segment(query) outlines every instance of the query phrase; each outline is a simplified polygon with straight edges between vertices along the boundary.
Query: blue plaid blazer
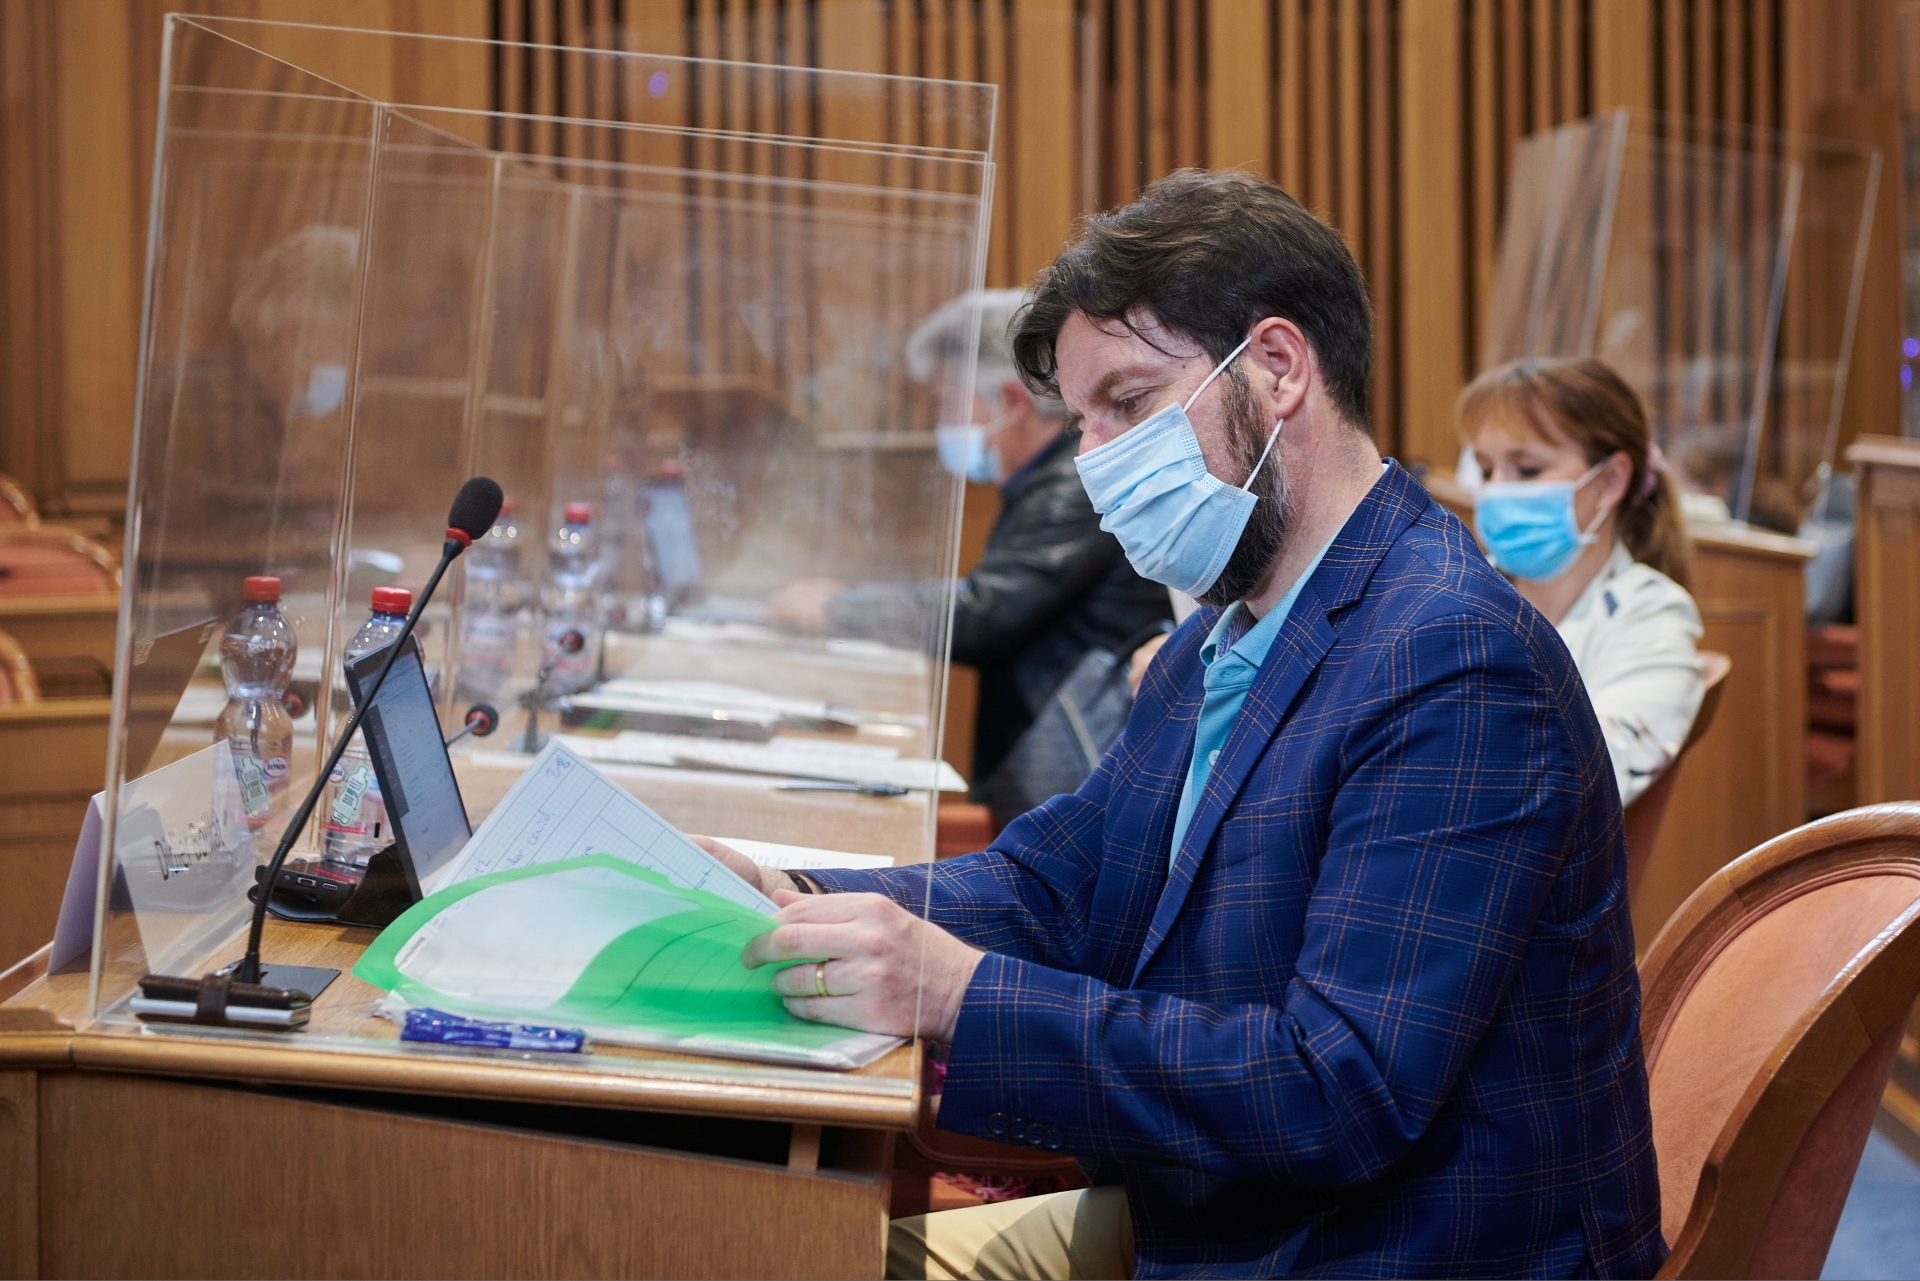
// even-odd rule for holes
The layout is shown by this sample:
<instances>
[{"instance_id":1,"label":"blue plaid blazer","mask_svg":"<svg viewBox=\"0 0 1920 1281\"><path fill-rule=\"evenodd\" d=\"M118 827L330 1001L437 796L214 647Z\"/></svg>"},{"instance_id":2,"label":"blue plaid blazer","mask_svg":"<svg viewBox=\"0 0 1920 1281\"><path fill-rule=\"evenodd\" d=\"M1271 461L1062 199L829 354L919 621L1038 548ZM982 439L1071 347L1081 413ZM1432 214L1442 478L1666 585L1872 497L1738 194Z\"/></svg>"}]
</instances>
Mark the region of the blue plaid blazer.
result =
<instances>
[{"instance_id":1,"label":"blue plaid blazer","mask_svg":"<svg viewBox=\"0 0 1920 1281\"><path fill-rule=\"evenodd\" d=\"M931 869L931 917L988 952L967 991L952 1047L939 1124L951 1130L1056 1148L1125 1177L1136 1239L1137 1275L1650 1276L1665 1256L1645 1072L1637 1034L1639 996L1626 894L1622 814L1601 734L1573 662L1551 625L1492 570L1464 527L1395 464L1360 505L1299 597L1248 695L1169 870L1171 834L1203 696L1198 650L1218 611L1198 611L1156 657L1122 736L1078 793L1057 796L1010 825L990 849ZM821 874L833 889L880 889L917 911L928 871Z\"/></svg>"}]
</instances>

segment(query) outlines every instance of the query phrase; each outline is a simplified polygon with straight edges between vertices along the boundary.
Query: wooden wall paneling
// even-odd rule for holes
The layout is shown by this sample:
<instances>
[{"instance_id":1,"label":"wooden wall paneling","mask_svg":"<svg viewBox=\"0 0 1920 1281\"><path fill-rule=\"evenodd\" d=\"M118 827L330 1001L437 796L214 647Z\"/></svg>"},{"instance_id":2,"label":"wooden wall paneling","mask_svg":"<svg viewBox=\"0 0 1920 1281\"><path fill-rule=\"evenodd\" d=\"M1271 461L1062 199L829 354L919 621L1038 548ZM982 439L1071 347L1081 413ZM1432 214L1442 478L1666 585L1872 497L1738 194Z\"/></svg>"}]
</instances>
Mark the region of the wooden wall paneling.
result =
<instances>
[{"instance_id":1,"label":"wooden wall paneling","mask_svg":"<svg viewBox=\"0 0 1920 1281\"><path fill-rule=\"evenodd\" d=\"M1861 481L1856 516L1856 612L1860 629L1860 694L1856 776L1858 803L1920 798L1920 442L1879 437L1859 440L1848 453Z\"/></svg>"},{"instance_id":2,"label":"wooden wall paneling","mask_svg":"<svg viewBox=\"0 0 1920 1281\"><path fill-rule=\"evenodd\" d=\"M1014 268L1011 203L1010 196L1013 177L1009 95L1006 88L1010 85L1010 41L1005 9L997 0L984 0L980 7L981 74L984 79L1000 87L993 144L995 170L986 279L989 286L1008 287L1024 283ZM1104 66L1096 66L1091 73L1096 86L1104 85Z\"/></svg>"},{"instance_id":3,"label":"wooden wall paneling","mask_svg":"<svg viewBox=\"0 0 1920 1281\"><path fill-rule=\"evenodd\" d=\"M1169 39L1171 10L1169 0L1140 0L1143 13L1140 76L1143 88L1144 122L1142 137L1143 161L1148 181L1175 167L1171 142L1171 51Z\"/></svg>"},{"instance_id":4,"label":"wooden wall paneling","mask_svg":"<svg viewBox=\"0 0 1920 1281\"><path fill-rule=\"evenodd\" d=\"M63 1072L39 1077L41 1261L48 1275L373 1276L404 1268L435 1275L770 1276L880 1276L886 1224L883 1183L874 1175L826 1170L810 1175L769 1163L728 1159L187 1083L98 1072ZM233 1178L271 1142L299 1155L296 1176L252 1181ZM274 1232L205 1232L198 1224L253 1217L283 1225ZM445 1212L449 1172L485 1173L461 1180L459 1213ZM205 1216L181 1216L182 1203L203 1207Z\"/></svg>"},{"instance_id":5,"label":"wooden wall paneling","mask_svg":"<svg viewBox=\"0 0 1920 1281\"><path fill-rule=\"evenodd\" d=\"M29 954L51 938L74 846L90 797L101 789L105 780L109 701L104 698L69 698L0 707L0 882L8 887L0 897L0 970Z\"/></svg>"},{"instance_id":6,"label":"wooden wall paneling","mask_svg":"<svg viewBox=\"0 0 1920 1281\"><path fill-rule=\"evenodd\" d=\"M1705 626L1700 648L1729 654L1733 664L1713 726L1687 756L1633 909L1636 941L1643 950L1689 894L1729 860L1805 821L1805 670L1804 566L1813 548L1799 540L1733 527L1695 527L1694 595Z\"/></svg>"},{"instance_id":7,"label":"wooden wall paneling","mask_svg":"<svg viewBox=\"0 0 1920 1281\"><path fill-rule=\"evenodd\" d=\"M38 1074L32 1071L0 1071L0 1278L36 1278L42 1276L39 1246L39 1125Z\"/></svg>"},{"instance_id":8,"label":"wooden wall paneling","mask_svg":"<svg viewBox=\"0 0 1920 1281\"><path fill-rule=\"evenodd\" d=\"M1024 0L1012 10L1011 104L1007 114L1012 154L1013 242L1012 269L1015 281L1027 281L1059 252L1071 229L1077 210L1073 157L1076 128L1072 74L1078 33L1073 0Z\"/></svg>"},{"instance_id":9,"label":"wooden wall paneling","mask_svg":"<svg viewBox=\"0 0 1920 1281\"><path fill-rule=\"evenodd\" d=\"M1273 110L1271 105L1274 71L1270 68L1271 6L1263 0L1215 0L1207 11L1206 164L1215 168L1240 168L1264 175L1272 173Z\"/></svg>"},{"instance_id":10,"label":"wooden wall paneling","mask_svg":"<svg viewBox=\"0 0 1920 1281\"><path fill-rule=\"evenodd\" d=\"M1463 0L1427 0L1401 10L1400 123L1402 311L1398 336L1403 355L1401 448L1406 459L1445 463L1457 455L1452 404L1466 372L1465 320L1462 310L1465 257L1462 73Z\"/></svg>"}]
</instances>

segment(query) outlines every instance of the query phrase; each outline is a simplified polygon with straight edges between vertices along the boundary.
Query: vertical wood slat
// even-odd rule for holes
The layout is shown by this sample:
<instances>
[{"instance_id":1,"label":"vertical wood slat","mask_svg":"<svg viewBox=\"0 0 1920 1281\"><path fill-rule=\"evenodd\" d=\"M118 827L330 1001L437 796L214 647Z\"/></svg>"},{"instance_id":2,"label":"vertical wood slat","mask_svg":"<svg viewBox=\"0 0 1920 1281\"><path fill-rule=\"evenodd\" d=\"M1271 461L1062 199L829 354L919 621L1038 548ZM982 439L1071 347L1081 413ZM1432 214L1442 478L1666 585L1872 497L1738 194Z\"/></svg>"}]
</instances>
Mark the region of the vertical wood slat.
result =
<instances>
[{"instance_id":1,"label":"vertical wood slat","mask_svg":"<svg viewBox=\"0 0 1920 1281\"><path fill-rule=\"evenodd\" d=\"M1473 367L1479 367L1479 343L1486 324L1485 307L1496 274L1497 233L1504 176L1510 149L1502 127L1500 96L1502 69L1499 57L1497 0L1472 0L1470 43L1471 130L1468 138L1472 170L1469 188L1470 271L1466 282L1471 291L1465 310L1468 324L1467 341Z\"/></svg>"},{"instance_id":2,"label":"vertical wood slat","mask_svg":"<svg viewBox=\"0 0 1920 1281\"><path fill-rule=\"evenodd\" d=\"M1131 199L1142 181L1141 136L1141 87L1138 71L1141 61L1140 0L1113 0L1114 26L1111 121L1113 130L1112 155L1112 172L1107 199L1109 204L1122 204Z\"/></svg>"},{"instance_id":3,"label":"vertical wood slat","mask_svg":"<svg viewBox=\"0 0 1920 1281\"><path fill-rule=\"evenodd\" d=\"M1400 58L1401 253L1403 293L1411 302L1400 317L1402 432L1400 446L1408 458L1442 460L1455 455L1452 404L1466 370L1461 302L1464 295L1463 261L1462 66L1458 51L1465 13L1462 0L1424 0L1401 8L1402 50L1420 50L1420 55Z\"/></svg>"},{"instance_id":4,"label":"vertical wood slat","mask_svg":"<svg viewBox=\"0 0 1920 1281\"><path fill-rule=\"evenodd\" d=\"M1173 163L1180 167L1194 167L1204 163L1201 70L1201 0L1175 0L1173 38Z\"/></svg>"},{"instance_id":5,"label":"vertical wood slat","mask_svg":"<svg viewBox=\"0 0 1920 1281\"><path fill-rule=\"evenodd\" d=\"M1364 109L1362 68L1362 0L1341 0L1338 16L1338 164L1338 224L1356 253L1364 248L1367 232L1364 220Z\"/></svg>"},{"instance_id":6,"label":"vertical wood slat","mask_svg":"<svg viewBox=\"0 0 1920 1281\"><path fill-rule=\"evenodd\" d=\"M995 192L992 205L986 280L991 284L1007 284L1015 282L1010 194L1013 175L1010 163L1009 99L1004 88L1010 84L1005 0L981 0L981 46L983 57L981 72L986 80L1002 87L994 131Z\"/></svg>"},{"instance_id":7,"label":"vertical wood slat","mask_svg":"<svg viewBox=\"0 0 1920 1281\"><path fill-rule=\"evenodd\" d=\"M1312 0L1279 0L1281 11L1278 72L1276 84L1278 102L1276 124L1280 140L1280 184L1297 198L1304 199L1307 180L1306 122L1303 107L1306 97L1306 46L1303 7Z\"/></svg>"},{"instance_id":8,"label":"vertical wood slat","mask_svg":"<svg viewBox=\"0 0 1920 1281\"><path fill-rule=\"evenodd\" d=\"M1072 76L1076 30L1073 0L1024 0L1012 10L1013 52L1010 135L1014 184L1019 200L1015 207L1012 268L1015 280L1026 281L1058 253L1076 213L1074 168L1063 160L1071 156L1071 131L1074 126Z\"/></svg>"},{"instance_id":9,"label":"vertical wood slat","mask_svg":"<svg viewBox=\"0 0 1920 1281\"><path fill-rule=\"evenodd\" d=\"M1273 111L1269 97L1272 81L1268 61L1270 37L1270 7L1266 0L1215 0L1208 10L1206 95L1207 135L1206 165L1217 168L1243 168L1262 174L1270 173Z\"/></svg>"},{"instance_id":10,"label":"vertical wood slat","mask_svg":"<svg viewBox=\"0 0 1920 1281\"><path fill-rule=\"evenodd\" d=\"M1170 99L1169 0L1142 0L1144 11L1141 32L1141 54L1140 73L1145 121L1142 133L1142 148L1147 181L1173 167L1170 140L1171 112Z\"/></svg>"},{"instance_id":11,"label":"vertical wood slat","mask_svg":"<svg viewBox=\"0 0 1920 1281\"><path fill-rule=\"evenodd\" d=\"M1307 62L1307 174L1305 202L1316 214L1329 215L1335 198L1334 185L1337 127L1333 81L1334 69L1335 15L1331 12L1333 0L1315 0L1308 10L1305 43Z\"/></svg>"},{"instance_id":12,"label":"vertical wood slat","mask_svg":"<svg viewBox=\"0 0 1920 1281\"><path fill-rule=\"evenodd\" d=\"M1362 263L1370 285L1374 307L1376 356L1370 410L1374 433L1383 450L1402 455L1398 407L1399 344L1396 339L1402 302L1396 270L1399 243L1397 161L1393 146L1397 133L1397 51L1394 27L1395 7L1390 0L1368 0L1367 27L1369 106L1368 131L1368 231Z\"/></svg>"}]
</instances>

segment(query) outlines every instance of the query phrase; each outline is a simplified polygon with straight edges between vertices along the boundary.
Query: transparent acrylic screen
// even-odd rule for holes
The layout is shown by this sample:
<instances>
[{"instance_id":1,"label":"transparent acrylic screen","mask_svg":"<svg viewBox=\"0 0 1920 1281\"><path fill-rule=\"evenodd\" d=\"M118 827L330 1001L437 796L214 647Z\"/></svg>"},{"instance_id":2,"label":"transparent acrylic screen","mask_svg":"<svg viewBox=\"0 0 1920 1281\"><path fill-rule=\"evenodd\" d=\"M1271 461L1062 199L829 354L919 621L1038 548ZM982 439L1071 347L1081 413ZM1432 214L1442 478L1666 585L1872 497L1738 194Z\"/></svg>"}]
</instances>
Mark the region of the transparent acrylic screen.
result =
<instances>
[{"instance_id":1,"label":"transparent acrylic screen","mask_svg":"<svg viewBox=\"0 0 1920 1281\"><path fill-rule=\"evenodd\" d=\"M1833 458L1851 343L1878 159L1866 148L1838 141L1744 130L1704 121L1635 112L1596 117L1523 139L1516 150L1508 191L1499 273L1487 316L1482 367L1525 356L1598 356L1613 365L1641 395L1669 464L1688 491L1723 501L1732 517L1791 531L1805 515Z\"/></svg>"},{"instance_id":2,"label":"transparent acrylic screen","mask_svg":"<svg viewBox=\"0 0 1920 1281\"><path fill-rule=\"evenodd\" d=\"M526 771L528 733L563 740L681 830L919 862L930 860L940 747L950 585L910 594L916 607L879 629L819 635L768 606L809 584L950 584L958 542L959 482L938 465L931 428L971 413L971 353L933 371L907 369L905 340L934 308L980 283L992 89L601 53L592 72L663 92L631 94L628 120L527 121L451 101L392 103L353 76L400 58L485 65L486 44L191 19L171 24L127 579L131 630L117 686L119 770L110 782L94 1009L117 1021L140 973L200 974L238 955L254 868L278 841L347 709L340 661L377 585L421 586L439 556L448 503L468 475L492 475L512 500L511 515L451 572L422 619L424 656L447 733L476 700L500 709L500 730L454 748L456 771L476 826ZM235 720L219 660L250 575L274 575L299 654L287 679L296 715ZM700 127L697 97L730 77L768 100L792 137ZM300 1039L391 1040L360 999ZM909 784L904 795L789 789L792 779L860 782L861 772ZM317 856L327 839L315 822L294 851ZM284 768L257 766L285 740Z\"/></svg>"}]
</instances>

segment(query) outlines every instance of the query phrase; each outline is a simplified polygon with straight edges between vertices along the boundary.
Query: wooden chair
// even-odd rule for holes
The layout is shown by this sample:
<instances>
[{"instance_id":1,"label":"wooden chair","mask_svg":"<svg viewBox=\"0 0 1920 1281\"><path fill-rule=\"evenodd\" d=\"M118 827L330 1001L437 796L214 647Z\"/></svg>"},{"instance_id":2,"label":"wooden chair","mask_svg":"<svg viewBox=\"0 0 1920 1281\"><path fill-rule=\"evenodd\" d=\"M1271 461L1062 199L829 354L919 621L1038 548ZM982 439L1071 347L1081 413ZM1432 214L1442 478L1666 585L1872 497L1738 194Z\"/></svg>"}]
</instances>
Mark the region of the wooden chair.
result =
<instances>
[{"instance_id":1,"label":"wooden chair","mask_svg":"<svg viewBox=\"0 0 1920 1281\"><path fill-rule=\"evenodd\" d=\"M116 558L102 546L77 532L44 526L0 526L0 598L96 597L112 595L119 589L120 575Z\"/></svg>"},{"instance_id":2,"label":"wooden chair","mask_svg":"<svg viewBox=\"0 0 1920 1281\"><path fill-rule=\"evenodd\" d=\"M1681 764L1690 749L1702 739L1711 726L1732 666L1730 656L1704 650L1700 655L1705 686L1702 701L1689 733L1678 754L1657 780L1625 808L1629 899L1636 898L1674 790Z\"/></svg>"},{"instance_id":3,"label":"wooden chair","mask_svg":"<svg viewBox=\"0 0 1920 1281\"><path fill-rule=\"evenodd\" d=\"M0 473L0 526L18 525L30 528L39 525L39 516L36 505L27 493L17 482L7 475Z\"/></svg>"},{"instance_id":4,"label":"wooden chair","mask_svg":"<svg viewBox=\"0 0 1920 1281\"><path fill-rule=\"evenodd\" d=\"M0 630L0 706L32 704L39 700L40 694L35 674L26 653L12 636Z\"/></svg>"},{"instance_id":5,"label":"wooden chair","mask_svg":"<svg viewBox=\"0 0 1920 1281\"><path fill-rule=\"evenodd\" d=\"M1859 808L1816 821L1769 841L1720 870L1693 894L1659 934L1642 966L1642 1022L1662 1191L1662 1226L1673 1250L1661 1277L1815 1277L1821 1270L1920 984L1920 803L1904 802Z\"/></svg>"}]
</instances>

